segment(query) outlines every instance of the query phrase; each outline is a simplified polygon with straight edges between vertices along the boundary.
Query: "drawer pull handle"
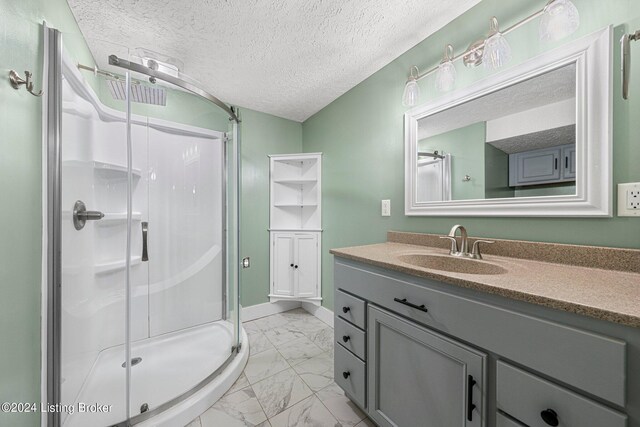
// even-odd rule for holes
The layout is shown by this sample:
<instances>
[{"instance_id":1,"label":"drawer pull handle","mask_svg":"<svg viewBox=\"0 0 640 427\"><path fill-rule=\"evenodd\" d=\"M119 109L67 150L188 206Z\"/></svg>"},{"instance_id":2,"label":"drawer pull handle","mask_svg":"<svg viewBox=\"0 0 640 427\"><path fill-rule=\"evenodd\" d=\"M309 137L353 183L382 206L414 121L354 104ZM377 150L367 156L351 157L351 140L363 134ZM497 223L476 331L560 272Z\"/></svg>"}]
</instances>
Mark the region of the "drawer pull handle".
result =
<instances>
[{"instance_id":1,"label":"drawer pull handle","mask_svg":"<svg viewBox=\"0 0 640 427\"><path fill-rule=\"evenodd\" d=\"M343 375L342 373L344 379L346 379L350 376L350 372L349 371L345 371L344 373L343 371Z\"/></svg>"},{"instance_id":2,"label":"drawer pull handle","mask_svg":"<svg viewBox=\"0 0 640 427\"><path fill-rule=\"evenodd\" d=\"M473 410L477 407L473 402L473 386L477 383L471 375L468 375L467 392L467 420L472 421Z\"/></svg>"},{"instance_id":3,"label":"drawer pull handle","mask_svg":"<svg viewBox=\"0 0 640 427\"><path fill-rule=\"evenodd\" d=\"M349 341L350 340L350 336L346 335L345 334L342 338L343 342L345 342L345 343Z\"/></svg>"},{"instance_id":4,"label":"drawer pull handle","mask_svg":"<svg viewBox=\"0 0 640 427\"><path fill-rule=\"evenodd\" d=\"M399 303L410 307L424 312L428 312L428 310L424 304L423 304L419 306L415 304L408 302L406 298L402 299L396 298L394 298L394 301Z\"/></svg>"},{"instance_id":5,"label":"drawer pull handle","mask_svg":"<svg viewBox=\"0 0 640 427\"><path fill-rule=\"evenodd\" d=\"M557 413L552 409L548 409L541 411L541 417L545 423L549 425L550 426L558 426L559 424Z\"/></svg>"},{"instance_id":6,"label":"drawer pull handle","mask_svg":"<svg viewBox=\"0 0 640 427\"><path fill-rule=\"evenodd\" d=\"M346 306L342 308L343 313L345 313L345 314L350 311L350 307L346 307Z\"/></svg>"}]
</instances>

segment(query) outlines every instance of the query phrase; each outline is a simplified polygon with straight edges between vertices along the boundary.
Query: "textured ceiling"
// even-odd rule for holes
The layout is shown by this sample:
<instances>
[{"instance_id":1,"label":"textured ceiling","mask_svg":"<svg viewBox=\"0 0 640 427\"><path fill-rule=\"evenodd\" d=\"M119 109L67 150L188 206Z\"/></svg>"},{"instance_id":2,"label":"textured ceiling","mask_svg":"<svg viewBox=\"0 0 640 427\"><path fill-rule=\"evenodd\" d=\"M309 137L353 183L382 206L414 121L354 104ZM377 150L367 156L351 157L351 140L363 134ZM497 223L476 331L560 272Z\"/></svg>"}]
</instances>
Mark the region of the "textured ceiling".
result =
<instances>
[{"instance_id":1,"label":"textured ceiling","mask_svg":"<svg viewBox=\"0 0 640 427\"><path fill-rule=\"evenodd\" d=\"M497 119L509 115L565 100L576 96L576 69L575 62L554 70L540 75L451 108L424 118L418 121L418 140L430 137L477 123Z\"/></svg>"},{"instance_id":2,"label":"textured ceiling","mask_svg":"<svg viewBox=\"0 0 640 427\"><path fill-rule=\"evenodd\" d=\"M114 53L97 40L105 40L131 49L144 48L177 58L184 63L184 72L202 83L205 89L226 102L298 121L303 121L415 45L479 2L481 0L407 0L400 2L384 0L225 0L67 0L99 66L105 69L108 54Z\"/></svg>"}]
</instances>

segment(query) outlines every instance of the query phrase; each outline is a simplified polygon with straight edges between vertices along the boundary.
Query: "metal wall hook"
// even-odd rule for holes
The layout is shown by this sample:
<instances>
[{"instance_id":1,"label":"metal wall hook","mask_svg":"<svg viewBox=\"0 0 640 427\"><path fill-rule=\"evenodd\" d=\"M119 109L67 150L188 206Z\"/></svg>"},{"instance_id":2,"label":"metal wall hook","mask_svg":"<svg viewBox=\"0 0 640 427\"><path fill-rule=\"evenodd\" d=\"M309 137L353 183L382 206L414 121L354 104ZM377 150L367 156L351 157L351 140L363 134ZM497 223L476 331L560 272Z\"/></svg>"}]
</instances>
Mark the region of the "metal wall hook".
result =
<instances>
[{"instance_id":1,"label":"metal wall hook","mask_svg":"<svg viewBox=\"0 0 640 427\"><path fill-rule=\"evenodd\" d=\"M11 84L14 89L19 89L21 85L25 85L28 92L37 97L42 96L44 92L41 89L37 94L33 90L32 73L29 71L25 71L25 79L22 79L19 75L14 69L9 72L9 79Z\"/></svg>"}]
</instances>

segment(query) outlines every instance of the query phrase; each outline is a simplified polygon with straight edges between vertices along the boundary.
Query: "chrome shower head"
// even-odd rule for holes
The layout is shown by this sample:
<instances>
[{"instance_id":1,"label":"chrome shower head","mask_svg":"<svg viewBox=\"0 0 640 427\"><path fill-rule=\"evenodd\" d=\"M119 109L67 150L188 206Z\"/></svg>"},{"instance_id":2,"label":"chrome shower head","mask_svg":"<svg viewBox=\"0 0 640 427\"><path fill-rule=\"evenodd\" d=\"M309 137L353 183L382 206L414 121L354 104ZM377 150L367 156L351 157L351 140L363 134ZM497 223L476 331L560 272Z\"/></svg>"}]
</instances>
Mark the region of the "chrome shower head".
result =
<instances>
[{"instance_id":1,"label":"chrome shower head","mask_svg":"<svg viewBox=\"0 0 640 427\"><path fill-rule=\"evenodd\" d=\"M166 106L166 90L161 87L152 87L141 84L136 84L131 86L131 101L139 103L153 105ZM126 100L126 83L122 79L116 80L106 79L107 86L113 98L117 100Z\"/></svg>"}]
</instances>

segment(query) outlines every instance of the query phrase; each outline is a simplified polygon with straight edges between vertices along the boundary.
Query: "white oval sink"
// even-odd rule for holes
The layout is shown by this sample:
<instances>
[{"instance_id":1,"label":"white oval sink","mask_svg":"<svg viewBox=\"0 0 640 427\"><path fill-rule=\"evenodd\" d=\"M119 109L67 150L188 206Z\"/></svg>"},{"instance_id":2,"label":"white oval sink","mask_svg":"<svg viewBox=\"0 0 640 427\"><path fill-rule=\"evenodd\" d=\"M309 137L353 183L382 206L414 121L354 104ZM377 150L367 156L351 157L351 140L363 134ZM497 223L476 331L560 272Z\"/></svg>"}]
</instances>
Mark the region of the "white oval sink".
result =
<instances>
[{"instance_id":1,"label":"white oval sink","mask_svg":"<svg viewBox=\"0 0 640 427\"><path fill-rule=\"evenodd\" d=\"M498 265L482 261L465 258L460 258L452 256L445 256L422 254L408 254L398 256L399 260L405 263L424 268L443 271L468 274L491 275L505 274L509 271Z\"/></svg>"}]
</instances>

